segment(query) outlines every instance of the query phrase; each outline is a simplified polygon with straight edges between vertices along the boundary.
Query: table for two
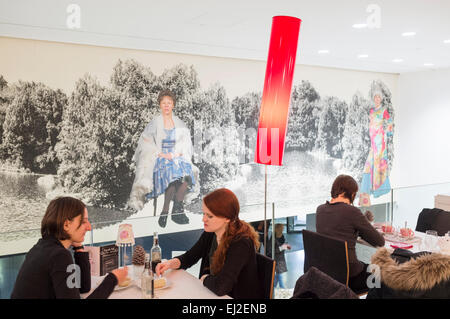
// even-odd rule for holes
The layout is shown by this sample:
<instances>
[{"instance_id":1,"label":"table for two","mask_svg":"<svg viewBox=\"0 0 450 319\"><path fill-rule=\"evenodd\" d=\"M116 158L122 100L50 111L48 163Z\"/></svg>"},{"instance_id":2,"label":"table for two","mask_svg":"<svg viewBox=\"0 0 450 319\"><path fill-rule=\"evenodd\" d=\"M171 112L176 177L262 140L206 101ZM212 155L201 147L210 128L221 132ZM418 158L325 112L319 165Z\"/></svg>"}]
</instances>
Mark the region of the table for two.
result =
<instances>
[{"instance_id":1,"label":"table for two","mask_svg":"<svg viewBox=\"0 0 450 319\"><path fill-rule=\"evenodd\" d=\"M200 280L184 270L179 269L179 270L167 270L164 275L166 278L168 283L167 287L159 289L155 289L155 297L161 299L232 299L228 296L218 296L204 286ZM113 293L109 297L108 299L142 299L142 292L138 282L139 278L139 271L143 270L140 268L134 268L134 266L129 266L129 272L135 282L131 283L129 287L122 288L117 286ZM100 284L104 277L92 276L92 287L91 291L85 294L81 294L84 299ZM134 271L138 272L134 275Z\"/></svg>"}]
</instances>

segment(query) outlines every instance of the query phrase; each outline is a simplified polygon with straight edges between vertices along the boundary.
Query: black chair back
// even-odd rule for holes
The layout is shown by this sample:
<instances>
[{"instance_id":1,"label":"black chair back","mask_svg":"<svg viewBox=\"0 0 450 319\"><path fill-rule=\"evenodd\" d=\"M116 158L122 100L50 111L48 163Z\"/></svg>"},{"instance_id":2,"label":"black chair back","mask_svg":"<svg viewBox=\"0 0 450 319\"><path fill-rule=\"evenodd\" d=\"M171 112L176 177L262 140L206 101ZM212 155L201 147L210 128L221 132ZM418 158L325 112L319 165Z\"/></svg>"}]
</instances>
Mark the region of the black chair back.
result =
<instances>
[{"instance_id":1,"label":"black chair back","mask_svg":"<svg viewBox=\"0 0 450 319\"><path fill-rule=\"evenodd\" d=\"M273 293L273 289L275 270L275 260L261 254L256 253L256 258L258 270L258 275L259 279L262 284L262 286L264 293L264 299L272 299Z\"/></svg>"},{"instance_id":2,"label":"black chair back","mask_svg":"<svg viewBox=\"0 0 450 319\"><path fill-rule=\"evenodd\" d=\"M446 232L450 231L450 212L445 211L441 209L436 208L432 209L424 208L419 215L415 231L425 232L428 230L435 230L438 232L438 236L444 236Z\"/></svg>"},{"instance_id":3,"label":"black chair back","mask_svg":"<svg viewBox=\"0 0 450 319\"><path fill-rule=\"evenodd\" d=\"M315 267L332 278L348 287L349 281L349 267L347 242L331 237L307 230L303 230L303 241L305 254L304 269L305 274L311 267Z\"/></svg>"}]
</instances>

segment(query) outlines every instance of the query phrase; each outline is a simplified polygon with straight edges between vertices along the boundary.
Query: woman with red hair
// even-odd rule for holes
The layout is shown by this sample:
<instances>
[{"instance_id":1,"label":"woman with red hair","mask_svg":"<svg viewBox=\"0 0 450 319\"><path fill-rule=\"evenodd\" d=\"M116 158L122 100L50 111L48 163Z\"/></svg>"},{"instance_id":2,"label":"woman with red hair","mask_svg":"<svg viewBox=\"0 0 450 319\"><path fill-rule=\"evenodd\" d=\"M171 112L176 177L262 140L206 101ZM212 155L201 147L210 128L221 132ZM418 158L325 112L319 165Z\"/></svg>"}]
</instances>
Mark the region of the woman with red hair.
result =
<instances>
[{"instance_id":1,"label":"woman with red hair","mask_svg":"<svg viewBox=\"0 0 450 319\"><path fill-rule=\"evenodd\" d=\"M205 196L202 203L204 228L204 232L194 246L188 251L182 255L159 264L155 271L159 275L170 269L186 269L194 265L201 257L200 278L204 285L219 296L228 295L236 299L250 299L263 298L263 292L261 284L258 279L256 252L259 247L259 237L255 230L247 223L238 218L240 206L237 198L233 192L222 187Z\"/></svg>"}]
</instances>

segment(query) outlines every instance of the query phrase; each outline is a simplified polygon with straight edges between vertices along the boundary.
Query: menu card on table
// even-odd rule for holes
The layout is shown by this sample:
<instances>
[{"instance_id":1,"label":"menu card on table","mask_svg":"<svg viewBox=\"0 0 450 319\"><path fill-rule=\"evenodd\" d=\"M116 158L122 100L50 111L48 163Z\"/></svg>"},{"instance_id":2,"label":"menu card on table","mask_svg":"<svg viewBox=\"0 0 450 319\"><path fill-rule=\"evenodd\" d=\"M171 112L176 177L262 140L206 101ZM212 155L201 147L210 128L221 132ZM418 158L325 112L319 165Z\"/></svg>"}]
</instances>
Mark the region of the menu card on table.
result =
<instances>
[{"instance_id":1,"label":"menu card on table","mask_svg":"<svg viewBox=\"0 0 450 319\"><path fill-rule=\"evenodd\" d=\"M100 246L96 247L92 246L85 247L85 250L89 252L89 259L91 267L91 276L102 276L115 269L118 268L118 259L119 247L114 244L110 245Z\"/></svg>"}]
</instances>

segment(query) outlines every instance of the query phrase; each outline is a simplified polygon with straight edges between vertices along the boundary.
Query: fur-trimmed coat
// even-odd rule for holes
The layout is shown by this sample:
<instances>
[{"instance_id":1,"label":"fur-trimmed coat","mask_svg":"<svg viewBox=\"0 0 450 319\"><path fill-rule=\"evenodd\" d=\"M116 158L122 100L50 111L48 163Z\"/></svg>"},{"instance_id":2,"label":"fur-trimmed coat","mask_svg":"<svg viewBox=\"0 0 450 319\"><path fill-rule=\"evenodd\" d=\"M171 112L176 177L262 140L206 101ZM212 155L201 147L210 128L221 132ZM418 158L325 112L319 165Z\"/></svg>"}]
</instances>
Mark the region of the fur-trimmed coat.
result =
<instances>
[{"instance_id":1,"label":"fur-trimmed coat","mask_svg":"<svg viewBox=\"0 0 450 319\"><path fill-rule=\"evenodd\" d=\"M133 208L139 211L142 209L145 203L145 195L149 193L153 190L153 171L158 155L162 150L162 141L165 137L163 116L159 115L154 118L146 127L140 137L133 159L136 164L136 168L135 177L128 203L129 207ZM173 114L172 117L175 127L175 153L180 153L186 161L192 165L195 181L194 187L186 196L185 201L188 203L197 197L200 192L199 170L192 162L193 148L189 130L183 121Z\"/></svg>"},{"instance_id":2,"label":"fur-trimmed coat","mask_svg":"<svg viewBox=\"0 0 450 319\"><path fill-rule=\"evenodd\" d=\"M372 256L371 263L379 266L381 268L377 275L381 275L381 288L372 288L368 294L367 299L416 298L450 298L450 255L446 255L437 253L423 255L400 264L394 260L389 252L386 248L381 248Z\"/></svg>"}]
</instances>

